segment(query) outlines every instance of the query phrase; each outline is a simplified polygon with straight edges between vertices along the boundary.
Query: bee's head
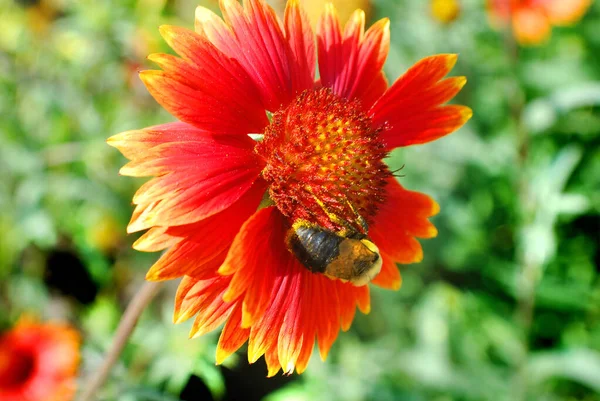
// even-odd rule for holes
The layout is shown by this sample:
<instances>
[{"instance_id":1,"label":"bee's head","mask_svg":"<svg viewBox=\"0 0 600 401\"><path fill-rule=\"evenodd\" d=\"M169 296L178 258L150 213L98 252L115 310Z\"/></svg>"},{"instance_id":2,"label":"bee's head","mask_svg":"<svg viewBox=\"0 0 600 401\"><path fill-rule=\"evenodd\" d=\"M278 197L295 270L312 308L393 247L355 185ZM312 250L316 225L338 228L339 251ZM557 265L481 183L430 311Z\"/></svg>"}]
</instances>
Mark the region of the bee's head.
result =
<instances>
[{"instance_id":1,"label":"bee's head","mask_svg":"<svg viewBox=\"0 0 600 401\"><path fill-rule=\"evenodd\" d=\"M382 266L382 259L377 246L366 237L361 239L350 238L346 238L339 244L339 255L327 267L325 271L326 275L348 281L357 286L367 285L380 271Z\"/></svg>"}]
</instances>

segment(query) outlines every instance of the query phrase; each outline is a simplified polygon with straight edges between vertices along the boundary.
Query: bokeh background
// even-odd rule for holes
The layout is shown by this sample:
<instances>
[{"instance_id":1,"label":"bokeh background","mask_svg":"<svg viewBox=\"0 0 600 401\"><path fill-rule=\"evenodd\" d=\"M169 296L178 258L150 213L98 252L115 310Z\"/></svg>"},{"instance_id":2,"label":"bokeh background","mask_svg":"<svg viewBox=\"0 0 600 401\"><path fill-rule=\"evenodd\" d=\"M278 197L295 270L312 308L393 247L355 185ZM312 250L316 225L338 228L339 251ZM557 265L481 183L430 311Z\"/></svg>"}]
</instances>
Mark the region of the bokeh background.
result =
<instances>
[{"instance_id":1,"label":"bokeh background","mask_svg":"<svg viewBox=\"0 0 600 401\"><path fill-rule=\"evenodd\" d=\"M175 283L168 283L149 307L101 393L103 400L263 400L271 401L338 400L351 401L600 400L600 5L596 1L578 25L554 29L550 39L538 47L517 47L509 33L491 29L483 0L459 0L460 13L445 21L434 18L430 0L347 0L337 5L343 16L356 7L367 8L370 21L390 17L392 45L385 70L391 82L417 60L430 54L452 52L461 54L453 75L467 75L469 82L456 101L474 108L474 118L461 130L434 143L396 150L388 161L395 169L404 166L401 181L406 187L432 195L441 205L441 213L432 219L440 231L438 237L424 242L424 262L401 267L404 285L398 293L372 288L372 313L358 316L349 332L341 333L325 363L314 354L306 374L267 379L263 360L249 366L242 351L221 366L213 365L217 333L188 341L190 323L171 324ZM129 300L142 283L145 272L159 255L136 252L130 248L137 235L125 235L133 192L143 181L117 175L124 157L104 143L107 137L122 131L173 121L147 93L136 72L152 66L145 57L152 52L171 52L159 36L157 27L163 23L192 27L197 0L0 0L0 330L10 328L23 314L71 322L83 335L80 383L97 368ZM324 2L308 1L311 14L318 13ZM216 3L204 0L199 3L217 10Z\"/></svg>"}]
</instances>

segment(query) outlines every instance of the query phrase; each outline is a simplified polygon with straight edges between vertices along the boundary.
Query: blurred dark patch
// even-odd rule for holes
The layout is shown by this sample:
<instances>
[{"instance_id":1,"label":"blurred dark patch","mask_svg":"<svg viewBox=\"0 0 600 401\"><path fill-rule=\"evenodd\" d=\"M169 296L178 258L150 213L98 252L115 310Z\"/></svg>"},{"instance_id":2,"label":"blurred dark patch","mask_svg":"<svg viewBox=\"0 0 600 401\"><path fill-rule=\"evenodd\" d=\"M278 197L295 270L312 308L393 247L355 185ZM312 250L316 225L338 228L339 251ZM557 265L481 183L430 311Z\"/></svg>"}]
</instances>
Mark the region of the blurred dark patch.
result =
<instances>
[{"instance_id":1,"label":"blurred dark patch","mask_svg":"<svg viewBox=\"0 0 600 401\"><path fill-rule=\"evenodd\" d=\"M271 378L267 378L267 367L263 357L253 364L246 363L247 357L244 355L240 357L241 362L233 370L223 366L220 367L226 389L224 395L219 401L259 401L269 394L283 387L289 383L297 379L297 375L286 376L281 373ZM214 399L205 383L199 377L192 375L180 395L181 401L212 401Z\"/></svg>"},{"instance_id":2,"label":"blurred dark patch","mask_svg":"<svg viewBox=\"0 0 600 401\"><path fill-rule=\"evenodd\" d=\"M536 309L536 314L532 326L530 337L530 348L533 350L539 350L550 349L558 346L560 338L560 334L567 326L571 324L572 319L570 319L568 314L564 314L548 312L543 312Z\"/></svg>"},{"instance_id":3,"label":"blurred dark patch","mask_svg":"<svg viewBox=\"0 0 600 401\"><path fill-rule=\"evenodd\" d=\"M78 254L71 250L66 248L58 248L50 251L47 256L46 261L44 280L47 286L58 291L63 294L74 298L83 304L89 304L94 301L98 292L98 288L96 284L93 280L86 267Z\"/></svg>"},{"instance_id":4,"label":"blurred dark patch","mask_svg":"<svg viewBox=\"0 0 600 401\"><path fill-rule=\"evenodd\" d=\"M514 297L508 293L506 289L500 281L495 278L488 270L474 268L471 270L460 272L450 270L442 265L438 265L436 271L437 278L454 286L461 289L464 292L470 292L476 294L483 299L488 299L491 304L498 302L498 308L501 304L505 309L510 310L514 308L516 304Z\"/></svg>"},{"instance_id":5,"label":"blurred dark patch","mask_svg":"<svg viewBox=\"0 0 600 401\"><path fill-rule=\"evenodd\" d=\"M186 385L182 391L179 398L183 401L213 401L214 399L209 389L203 381L197 375L192 375L189 379Z\"/></svg>"},{"instance_id":6,"label":"blurred dark patch","mask_svg":"<svg viewBox=\"0 0 600 401\"><path fill-rule=\"evenodd\" d=\"M587 215L583 215L574 220L564 228L565 238L572 238L578 234L591 238L595 244L600 244L600 215L593 215L589 214ZM597 272L600 272L600 246L597 245L594 250L593 260Z\"/></svg>"},{"instance_id":7,"label":"blurred dark patch","mask_svg":"<svg viewBox=\"0 0 600 401\"><path fill-rule=\"evenodd\" d=\"M597 401L598 399L596 396L590 395L590 389L584 385L567 379L556 378L548 381L545 385L547 392L555 396L557 400Z\"/></svg>"},{"instance_id":8,"label":"blurred dark patch","mask_svg":"<svg viewBox=\"0 0 600 401\"><path fill-rule=\"evenodd\" d=\"M247 358L245 355L240 358L242 362L232 370L222 366L221 370L226 386L226 393L222 401L260 401L262 398L296 379L297 375L285 376L279 372L275 377L269 378L266 377L267 371L267 367L263 357L253 364L246 363Z\"/></svg>"},{"instance_id":9,"label":"blurred dark patch","mask_svg":"<svg viewBox=\"0 0 600 401\"><path fill-rule=\"evenodd\" d=\"M14 2L20 6L25 7L30 7L38 5L41 3L41 0L14 0Z\"/></svg>"}]
</instances>

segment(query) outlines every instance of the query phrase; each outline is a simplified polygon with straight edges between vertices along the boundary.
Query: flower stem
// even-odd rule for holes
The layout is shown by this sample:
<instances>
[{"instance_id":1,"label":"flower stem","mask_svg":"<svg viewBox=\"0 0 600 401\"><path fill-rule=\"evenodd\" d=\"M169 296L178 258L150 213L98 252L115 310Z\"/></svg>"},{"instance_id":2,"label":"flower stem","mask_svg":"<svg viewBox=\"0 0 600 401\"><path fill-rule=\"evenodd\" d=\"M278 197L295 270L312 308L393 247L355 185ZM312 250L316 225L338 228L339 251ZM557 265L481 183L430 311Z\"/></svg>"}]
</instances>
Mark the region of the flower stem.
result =
<instances>
[{"instance_id":1,"label":"flower stem","mask_svg":"<svg viewBox=\"0 0 600 401\"><path fill-rule=\"evenodd\" d=\"M126 309L117 329L112 345L100 367L91 376L82 392L79 401L92 401L96 399L97 393L108 377L112 369L119 357L134 329L140 316L146 307L157 293L161 283L151 282L145 282L132 299Z\"/></svg>"},{"instance_id":2,"label":"flower stem","mask_svg":"<svg viewBox=\"0 0 600 401\"><path fill-rule=\"evenodd\" d=\"M515 319L520 327L523 349L516 362L513 377L512 395L511 400L522 401L527 398L528 377L527 366L529 355L529 337L534 316L536 288L541 274L541 264L527 256L530 251L525 232L532 223L535 213L535 201L532 197L532 190L528 172L529 164L530 142L529 134L523 120L523 113L525 105L525 100L518 74L519 48L511 28L505 32L505 49L511 64L513 77L513 84L508 96L511 114L515 125L516 153L517 165L516 188L518 196L518 221L516 229L517 237L517 245L515 255L517 265L516 278L516 296L517 304L515 314Z\"/></svg>"}]
</instances>

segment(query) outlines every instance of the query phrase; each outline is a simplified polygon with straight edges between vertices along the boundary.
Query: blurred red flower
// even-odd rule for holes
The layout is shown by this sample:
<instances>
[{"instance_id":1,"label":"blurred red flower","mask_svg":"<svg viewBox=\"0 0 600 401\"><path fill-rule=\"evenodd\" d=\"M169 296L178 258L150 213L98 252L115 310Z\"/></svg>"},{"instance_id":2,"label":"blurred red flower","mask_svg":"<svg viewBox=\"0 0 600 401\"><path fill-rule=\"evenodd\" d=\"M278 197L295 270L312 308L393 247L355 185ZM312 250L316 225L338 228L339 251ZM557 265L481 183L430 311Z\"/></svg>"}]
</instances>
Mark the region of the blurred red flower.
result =
<instances>
[{"instance_id":1,"label":"blurred red flower","mask_svg":"<svg viewBox=\"0 0 600 401\"><path fill-rule=\"evenodd\" d=\"M426 195L403 189L382 160L394 148L432 141L458 129L472 116L470 108L444 104L458 93L467 80L463 77L444 78L456 63L456 55L437 55L420 60L390 87L382 71L389 47L389 21L381 19L365 32L365 13L358 9L342 30L334 7L328 4L317 25L316 39L308 19L297 0L288 2L282 22L262 0L220 1L224 20L202 6L196 10L196 32L172 26L161 27L161 34L180 57L158 53L150 56L163 70L142 72L140 76L155 99L181 121L119 134L108 140L131 161L120 170L123 175L155 177L142 186L132 199L137 206L127 231L149 230L133 245L137 250L153 252L168 249L146 275L148 280L165 280L183 276L175 302L175 323L196 316L191 335L196 336L212 331L224 323L216 354L218 364L247 341L250 363L265 355L270 377L282 369L287 373L305 371L316 339L322 358L326 357L339 331L349 329L357 307L366 314L370 307L368 280L385 288L399 289L402 280L395 263L412 263L422 260L422 249L415 237L431 238L437 231L427 218L438 212L438 205ZM331 239L363 248L339 249L339 258L352 262L351 251L370 253L379 257L371 274L358 280L314 273L301 263L289 243L296 226L315 227ZM252 140L249 134L257 134L262 139ZM320 78L316 79L317 54Z\"/></svg>"},{"instance_id":2,"label":"blurred red flower","mask_svg":"<svg viewBox=\"0 0 600 401\"><path fill-rule=\"evenodd\" d=\"M39 323L23 319L12 329L0 335L0 401L66 401L71 400L75 392L75 377L79 360L79 334L68 325L55 323Z\"/></svg>"},{"instance_id":3,"label":"blurred red flower","mask_svg":"<svg viewBox=\"0 0 600 401\"><path fill-rule=\"evenodd\" d=\"M591 4L591 0L488 0L488 7L489 14L493 24L499 26L511 25L516 40L523 45L537 45L547 40L550 36L552 26L562 26L574 24L581 19Z\"/></svg>"}]
</instances>

